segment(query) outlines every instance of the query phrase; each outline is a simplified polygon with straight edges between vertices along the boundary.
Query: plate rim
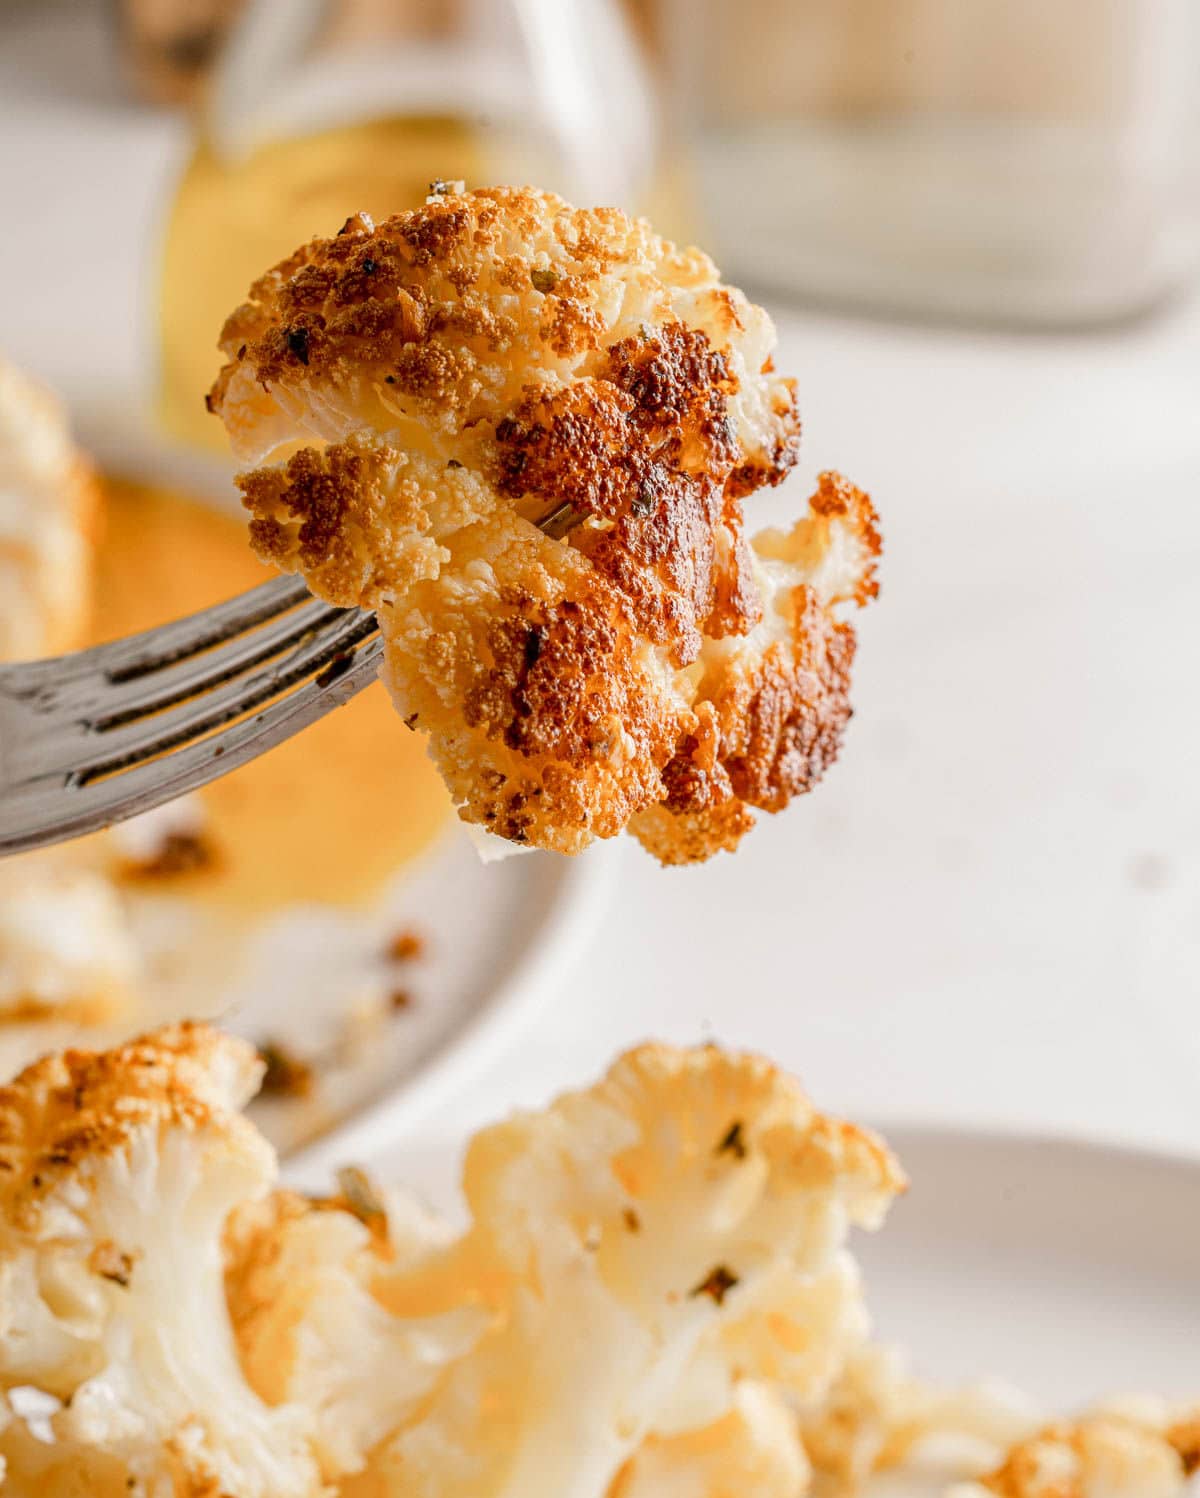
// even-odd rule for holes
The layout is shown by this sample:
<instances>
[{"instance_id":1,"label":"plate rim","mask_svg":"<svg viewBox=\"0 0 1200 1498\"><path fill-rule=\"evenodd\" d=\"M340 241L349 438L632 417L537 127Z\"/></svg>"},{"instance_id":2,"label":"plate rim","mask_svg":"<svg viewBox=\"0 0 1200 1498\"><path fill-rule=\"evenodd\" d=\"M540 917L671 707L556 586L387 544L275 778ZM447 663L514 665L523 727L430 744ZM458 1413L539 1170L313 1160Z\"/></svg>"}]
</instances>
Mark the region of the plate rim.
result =
<instances>
[{"instance_id":1,"label":"plate rim","mask_svg":"<svg viewBox=\"0 0 1200 1498\"><path fill-rule=\"evenodd\" d=\"M867 1112L864 1123L890 1146L902 1136L919 1143L936 1143L939 1138L953 1137L964 1142L988 1145L1009 1144L1029 1149L1077 1150L1094 1155L1116 1156L1131 1166L1140 1163L1177 1168L1200 1179L1200 1145L1193 1151L1181 1145L1134 1140L1123 1140L1108 1135L1001 1119L962 1121L927 1115L874 1115Z\"/></svg>"},{"instance_id":2,"label":"plate rim","mask_svg":"<svg viewBox=\"0 0 1200 1498\"><path fill-rule=\"evenodd\" d=\"M569 973L612 898L616 882L616 870L625 850L617 839L594 846L572 859L546 853L559 862L551 899L538 926L467 1022L449 1034L442 1045L408 1075L387 1086L372 1100L306 1144L280 1156L281 1174L288 1184L311 1181L328 1186L337 1167L370 1160L394 1147L401 1132L443 1103L451 1103L524 1026L528 1025Z\"/></svg>"},{"instance_id":3,"label":"plate rim","mask_svg":"<svg viewBox=\"0 0 1200 1498\"><path fill-rule=\"evenodd\" d=\"M332 1180L332 1168L391 1145L398 1131L469 1083L498 1051L509 1032L530 1021L552 990L564 980L612 897L622 839L596 843L579 856L541 854L558 862L551 898L536 927L506 967L498 984L487 986L483 998L467 1022L451 1030L429 1056L419 1060L409 1074L387 1084L364 1105L295 1149L279 1153L281 1176L290 1181L318 1176ZM102 475L117 475L138 482L171 486L216 509L228 510L237 464L216 454L199 452L172 441L153 425L145 408L100 434L75 401L68 403L72 424ZM446 833L463 830L453 817Z\"/></svg>"}]
</instances>

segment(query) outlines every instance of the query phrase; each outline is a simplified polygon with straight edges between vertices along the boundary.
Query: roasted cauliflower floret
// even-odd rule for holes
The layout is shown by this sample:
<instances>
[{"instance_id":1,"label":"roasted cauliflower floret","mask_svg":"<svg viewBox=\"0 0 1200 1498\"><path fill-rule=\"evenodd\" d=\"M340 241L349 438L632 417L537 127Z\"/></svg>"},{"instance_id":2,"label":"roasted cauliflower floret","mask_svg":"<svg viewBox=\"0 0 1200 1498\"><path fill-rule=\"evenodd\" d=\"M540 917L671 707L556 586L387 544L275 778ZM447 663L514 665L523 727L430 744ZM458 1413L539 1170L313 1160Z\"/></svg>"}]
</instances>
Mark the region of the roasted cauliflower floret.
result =
<instances>
[{"instance_id":1,"label":"roasted cauliflower floret","mask_svg":"<svg viewBox=\"0 0 1200 1498\"><path fill-rule=\"evenodd\" d=\"M875 1473L899 1468L920 1473L923 1478L962 1476L979 1472L997 1463L1007 1447L1033 1433L1039 1421L1035 1409L1020 1392L994 1381L955 1387L937 1387L914 1376L901 1349L869 1342L852 1351L832 1386L818 1399L800 1403L800 1434L822 1498L856 1498Z\"/></svg>"},{"instance_id":2,"label":"roasted cauliflower floret","mask_svg":"<svg viewBox=\"0 0 1200 1498\"><path fill-rule=\"evenodd\" d=\"M797 460L799 428L793 384L772 372L773 325L696 250L680 250L616 210L582 211L533 188L441 194L377 227L359 215L333 239L313 241L262 278L221 335L227 362L210 396L240 457L254 463L291 456L241 477L255 550L335 603L377 609L386 646L385 677L404 719L424 733L465 819L514 842L572 852L628 827L665 862L687 862L736 845L758 809L777 810L816 782L836 753L846 718L854 633L841 614L873 597L879 537L869 499L842 479L826 473L796 529L747 543L741 501L764 484L779 484ZM554 516L548 535L533 523Z\"/></svg>"},{"instance_id":3,"label":"roasted cauliflower floret","mask_svg":"<svg viewBox=\"0 0 1200 1498\"><path fill-rule=\"evenodd\" d=\"M847 1350L844 1328L861 1324L843 1305L830 1317L819 1303L823 1295L839 1302L853 1280L835 1272L849 1225L876 1226L902 1180L894 1160L874 1137L818 1115L798 1086L755 1058L648 1046L627 1055L598 1086L479 1133L468 1150L463 1181L472 1224L459 1243L412 1271L401 1270L377 1292L392 1308L477 1305L490 1313L487 1329L470 1352L450 1367L415 1415L371 1456L365 1493L425 1498L589 1498L606 1490L648 1439L676 1442L741 1410L739 1390L805 1339L803 1384L813 1396L839 1369ZM780 1297L775 1334L747 1324L769 1314L771 1293ZM791 1472L804 1464L795 1436L783 1464ZM811 1286L805 1321L791 1319Z\"/></svg>"},{"instance_id":4,"label":"roasted cauliflower floret","mask_svg":"<svg viewBox=\"0 0 1200 1498\"><path fill-rule=\"evenodd\" d=\"M1141 1399L1104 1407L1074 1420L1054 1424L1012 1447L1000 1466L976 1482L955 1486L948 1498L1176 1498L1184 1492L1188 1478L1200 1468L1200 1409L1171 1410L1159 1401Z\"/></svg>"},{"instance_id":5,"label":"roasted cauliflower floret","mask_svg":"<svg viewBox=\"0 0 1200 1498\"><path fill-rule=\"evenodd\" d=\"M99 489L90 466L72 443L64 412L51 393L0 357L0 660L28 659L78 648L91 599L91 540L99 504Z\"/></svg>"},{"instance_id":6,"label":"roasted cauliflower floret","mask_svg":"<svg viewBox=\"0 0 1200 1498\"><path fill-rule=\"evenodd\" d=\"M125 913L111 884L99 873L60 867L54 858L34 853L0 863L0 1021L55 1017L88 1024L106 1023L126 1011L131 1003L141 965Z\"/></svg>"},{"instance_id":7,"label":"roasted cauliflower floret","mask_svg":"<svg viewBox=\"0 0 1200 1498\"><path fill-rule=\"evenodd\" d=\"M292 1404L305 1409L311 1439L324 1476L330 1480L360 1471L370 1450L408 1416L450 1362L467 1352L485 1328L486 1313L470 1304L440 1313L397 1316L385 1309L373 1288L403 1265L410 1270L443 1245L448 1235L427 1224L418 1238L393 1231L384 1202L364 1203L361 1185L355 1194L314 1201L283 1191L234 1211L226 1232L226 1297L243 1370L253 1389L271 1406Z\"/></svg>"},{"instance_id":8,"label":"roasted cauliflower floret","mask_svg":"<svg viewBox=\"0 0 1200 1498\"><path fill-rule=\"evenodd\" d=\"M871 1136L818 1115L798 1086L755 1058L647 1046L624 1057L596 1087L482 1132L470 1145L463 1178L470 1222L458 1236L400 1198L383 1199L360 1172L343 1172L338 1196L316 1200L272 1190L272 1152L235 1111L258 1082L259 1064L244 1043L185 1026L104 1054L70 1053L37 1064L0 1093L0 1451L14 1495L283 1498L296 1494L349 1498L566 1498L641 1492L656 1473L676 1468L682 1495L741 1473L798 1493L808 1466L789 1400L820 1397L865 1332L857 1278L842 1246L850 1224L876 1225L903 1179L884 1146Z\"/></svg>"},{"instance_id":9,"label":"roasted cauliflower floret","mask_svg":"<svg viewBox=\"0 0 1200 1498\"><path fill-rule=\"evenodd\" d=\"M760 1498L803 1498L808 1493L811 1474L803 1447L797 1438L794 1414L779 1394L768 1385L746 1381L737 1385L731 1409L709 1425L668 1437L651 1436L631 1459L608 1491L607 1498Z\"/></svg>"},{"instance_id":10,"label":"roasted cauliflower floret","mask_svg":"<svg viewBox=\"0 0 1200 1498\"><path fill-rule=\"evenodd\" d=\"M224 1298L221 1232L231 1207L265 1190L275 1167L270 1147L237 1112L256 1088L260 1067L252 1047L213 1032L184 1026L106 1053L68 1052L33 1065L0 1093L0 1383L11 1417L0 1437L0 1454L8 1463L5 1491L16 1498L85 1492L95 1498L235 1493L241 1498L289 1498L321 1491L301 1411L269 1409L242 1377ZM30 1387L60 1402L40 1433L20 1412L19 1394Z\"/></svg>"},{"instance_id":11,"label":"roasted cauliflower floret","mask_svg":"<svg viewBox=\"0 0 1200 1498\"><path fill-rule=\"evenodd\" d=\"M1200 1411L1195 1407L1174 1408L1157 1398L1128 1398L1049 1425L1033 1403L1018 1391L995 1381L945 1388L914 1378L900 1349L865 1345L851 1354L838 1378L821 1400L801 1406L800 1432L821 1498L852 1498L870 1491L873 1474L893 1469L925 1491L943 1490L949 1498L1172 1498L1183 1493L1188 1476L1200 1469Z\"/></svg>"}]
</instances>

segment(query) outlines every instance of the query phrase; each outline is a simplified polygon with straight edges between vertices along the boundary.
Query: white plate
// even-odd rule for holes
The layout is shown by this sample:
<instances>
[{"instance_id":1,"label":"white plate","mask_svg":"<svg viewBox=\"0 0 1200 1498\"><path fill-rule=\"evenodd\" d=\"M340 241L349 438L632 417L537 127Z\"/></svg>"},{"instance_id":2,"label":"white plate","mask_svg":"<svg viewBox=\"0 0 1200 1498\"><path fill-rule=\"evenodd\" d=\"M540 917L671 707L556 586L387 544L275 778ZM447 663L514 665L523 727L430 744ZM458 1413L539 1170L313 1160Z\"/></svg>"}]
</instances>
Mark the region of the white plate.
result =
<instances>
[{"instance_id":1,"label":"white plate","mask_svg":"<svg viewBox=\"0 0 1200 1498\"><path fill-rule=\"evenodd\" d=\"M883 1130L910 1175L912 1186L878 1235L859 1238L857 1246L879 1335L909 1347L920 1371L941 1379L970 1379L991 1373L1012 1381L1057 1411L1120 1392L1151 1391L1182 1397L1200 1397L1200 1160L1050 1138L900 1127Z\"/></svg>"},{"instance_id":2,"label":"white plate","mask_svg":"<svg viewBox=\"0 0 1200 1498\"><path fill-rule=\"evenodd\" d=\"M916 1373L941 1381L974 1382L987 1375L1015 1385L1057 1414L1121 1392L1154 1392L1181 1398L1200 1398L1200 1161L1047 1138L900 1126L883 1130L910 1175L912 1185L879 1233L854 1235L878 1338L906 1347ZM425 1139L415 1130L405 1142L380 1140L368 1157L381 1178L411 1185L445 1213L460 1213L456 1186L462 1144Z\"/></svg>"}]
</instances>

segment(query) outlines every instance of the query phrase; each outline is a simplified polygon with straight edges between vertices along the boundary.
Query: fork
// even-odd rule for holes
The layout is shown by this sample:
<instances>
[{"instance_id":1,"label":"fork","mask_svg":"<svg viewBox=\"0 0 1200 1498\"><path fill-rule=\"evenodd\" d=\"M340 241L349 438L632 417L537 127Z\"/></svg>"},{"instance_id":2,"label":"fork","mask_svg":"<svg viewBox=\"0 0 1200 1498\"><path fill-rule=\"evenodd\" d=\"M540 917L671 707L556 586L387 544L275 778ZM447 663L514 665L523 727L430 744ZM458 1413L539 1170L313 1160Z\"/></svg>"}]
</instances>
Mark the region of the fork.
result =
<instances>
[{"instance_id":1,"label":"fork","mask_svg":"<svg viewBox=\"0 0 1200 1498\"><path fill-rule=\"evenodd\" d=\"M64 657L0 666L0 857L77 837L144 812L235 769L351 699L375 679L382 649L374 614L319 603L297 577L271 580L233 599L161 627ZM561 503L536 522L545 534L560 540L578 517L569 503Z\"/></svg>"}]
</instances>

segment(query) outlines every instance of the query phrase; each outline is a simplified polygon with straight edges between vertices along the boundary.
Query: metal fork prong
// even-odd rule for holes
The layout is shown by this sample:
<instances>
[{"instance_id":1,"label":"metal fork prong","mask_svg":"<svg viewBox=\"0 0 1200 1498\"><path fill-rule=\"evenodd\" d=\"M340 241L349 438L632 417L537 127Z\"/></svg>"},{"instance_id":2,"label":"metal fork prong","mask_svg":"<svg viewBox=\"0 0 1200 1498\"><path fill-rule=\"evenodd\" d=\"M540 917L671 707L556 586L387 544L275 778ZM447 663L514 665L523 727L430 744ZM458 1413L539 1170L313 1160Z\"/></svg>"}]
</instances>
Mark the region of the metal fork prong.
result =
<instances>
[{"instance_id":1,"label":"metal fork prong","mask_svg":"<svg viewBox=\"0 0 1200 1498\"><path fill-rule=\"evenodd\" d=\"M142 764L136 774L136 792L130 792L131 780L121 773L97 780L63 795L60 785L22 796L0 830L0 856L95 832L120 819L147 811L198 787L256 757L351 698L375 681L383 645L376 633L360 644L347 668L333 677L327 672L301 686L269 708L159 758Z\"/></svg>"},{"instance_id":2,"label":"metal fork prong","mask_svg":"<svg viewBox=\"0 0 1200 1498\"><path fill-rule=\"evenodd\" d=\"M313 602L301 578L280 578L212 608L133 637L47 661L0 667L0 857L96 830L197 787L269 748L345 701L374 679L382 648L373 616L354 610L334 610ZM566 501L532 522L560 540L584 518Z\"/></svg>"},{"instance_id":3,"label":"metal fork prong","mask_svg":"<svg viewBox=\"0 0 1200 1498\"><path fill-rule=\"evenodd\" d=\"M235 635L254 629L280 614L308 601L311 595L301 577L274 578L235 598L165 625L101 648L111 652L104 663L105 672L114 683L129 681L151 672L174 667L180 662L218 646Z\"/></svg>"},{"instance_id":4,"label":"metal fork prong","mask_svg":"<svg viewBox=\"0 0 1200 1498\"><path fill-rule=\"evenodd\" d=\"M284 696L302 681L351 657L354 649L378 630L374 615L357 610L339 610L325 606L322 626L307 630L291 651L251 676L240 675L169 710L165 715L143 716L77 744L71 786L85 785L98 778L132 767L195 740Z\"/></svg>"},{"instance_id":5,"label":"metal fork prong","mask_svg":"<svg viewBox=\"0 0 1200 1498\"><path fill-rule=\"evenodd\" d=\"M0 667L9 683L19 682L20 696L65 704L81 683L89 694L97 681L125 681L169 667L211 649L246 630L252 630L312 598L302 580L294 577L274 578L230 600L164 625L66 655Z\"/></svg>"},{"instance_id":6,"label":"metal fork prong","mask_svg":"<svg viewBox=\"0 0 1200 1498\"><path fill-rule=\"evenodd\" d=\"M161 712L246 673L303 642L312 633L327 625L338 611L308 596L304 604L272 617L258 627L236 635L168 669L150 671L122 681L118 687L105 690L93 713L84 720L91 731L104 734L125 724Z\"/></svg>"}]
</instances>

